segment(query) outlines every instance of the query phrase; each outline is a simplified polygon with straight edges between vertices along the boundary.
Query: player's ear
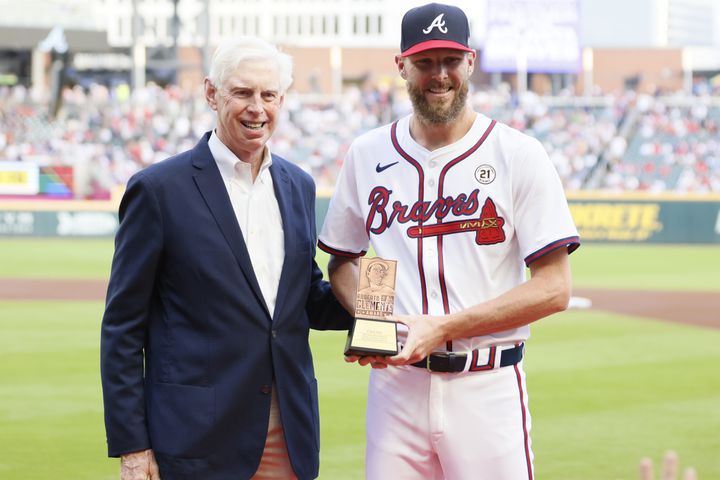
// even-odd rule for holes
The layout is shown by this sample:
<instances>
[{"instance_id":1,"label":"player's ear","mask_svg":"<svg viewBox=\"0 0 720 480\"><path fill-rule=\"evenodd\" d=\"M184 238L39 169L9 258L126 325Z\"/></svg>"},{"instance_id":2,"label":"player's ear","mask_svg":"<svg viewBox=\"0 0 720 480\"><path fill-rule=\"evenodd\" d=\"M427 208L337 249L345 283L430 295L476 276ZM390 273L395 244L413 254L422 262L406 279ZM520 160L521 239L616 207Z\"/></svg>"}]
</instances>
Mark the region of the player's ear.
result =
<instances>
[{"instance_id":1,"label":"player's ear","mask_svg":"<svg viewBox=\"0 0 720 480\"><path fill-rule=\"evenodd\" d=\"M476 52L473 50L472 52L468 52L466 53L468 62L468 72L470 76L473 73L477 56Z\"/></svg>"},{"instance_id":2,"label":"player's ear","mask_svg":"<svg viewBox=\"0 0 720 480\"><path fill-rule=\"evenodd\" d=\"M396 55L395 58L395 62L398 69L400 75L403 79L407 79L407 74L405 68L404 59L405 58L400 55Z\"/></svg>"}]
</instances>

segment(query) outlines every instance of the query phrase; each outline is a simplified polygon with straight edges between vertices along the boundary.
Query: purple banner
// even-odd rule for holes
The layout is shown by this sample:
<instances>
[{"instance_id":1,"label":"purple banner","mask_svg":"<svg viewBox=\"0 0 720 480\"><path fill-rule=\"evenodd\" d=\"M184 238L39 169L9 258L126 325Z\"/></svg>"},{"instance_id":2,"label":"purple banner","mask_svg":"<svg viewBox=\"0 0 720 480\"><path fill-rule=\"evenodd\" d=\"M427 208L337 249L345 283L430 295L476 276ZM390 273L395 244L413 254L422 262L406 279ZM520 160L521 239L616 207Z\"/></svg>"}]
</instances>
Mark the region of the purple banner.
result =
<instances>
[{"instance_id":1,"label":"purple banner","mask_svg":"<svg viewBox=\"0 0 720 480\"><path fill-rule=\"evenodd\" d=\"M581 49L579 29L579 0L488 0L487 9L487 30L481 60L481 68L487 72L515 72L519 71L553 73L578 73L581 69Z\"/></svg>"}]
</instances>

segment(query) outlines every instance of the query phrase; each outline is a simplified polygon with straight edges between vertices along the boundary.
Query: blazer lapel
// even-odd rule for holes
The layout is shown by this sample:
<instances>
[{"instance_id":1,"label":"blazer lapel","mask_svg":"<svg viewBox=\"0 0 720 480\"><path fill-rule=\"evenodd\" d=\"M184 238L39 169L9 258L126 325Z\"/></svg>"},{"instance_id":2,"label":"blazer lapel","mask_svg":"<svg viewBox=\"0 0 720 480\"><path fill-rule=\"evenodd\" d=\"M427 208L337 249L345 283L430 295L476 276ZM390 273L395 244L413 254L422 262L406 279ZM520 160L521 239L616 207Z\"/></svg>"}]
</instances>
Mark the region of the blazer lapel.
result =
<instances>
[{"instance_id":1,"label":"blazer lapel","mask_svg":"<svg viewBox=\"0 0 720 480\"><path fill-rule=\"evenodd\" d=\"M283 223L285 255L279 283L274 312L274 318L277 318L282 309L289 285L288 277L289 271L292 267L292 256L289 254L294 251L296 247L296 230L294 226L293 203L294 198L293 185L285 168L280 162L277 157L273 156L273 163L270 168L270 172L273 180L273 185Z\"/></svg>"},{"instance_id":2,"label":"blazer lapel","mask_svg":"<svg viewBox=\"0 0 720 480\"><path fill-rule=\"evenodd\" d=\"M242 271L258 300L269 316L269 312L255 275L251 260L239 226L220 172L211 154L208 144L209 134L206 134L192 151L192 159L193 165L198 171L194 176L194 180L225 239L229 245Z\"/></svg>"}]
</instances>

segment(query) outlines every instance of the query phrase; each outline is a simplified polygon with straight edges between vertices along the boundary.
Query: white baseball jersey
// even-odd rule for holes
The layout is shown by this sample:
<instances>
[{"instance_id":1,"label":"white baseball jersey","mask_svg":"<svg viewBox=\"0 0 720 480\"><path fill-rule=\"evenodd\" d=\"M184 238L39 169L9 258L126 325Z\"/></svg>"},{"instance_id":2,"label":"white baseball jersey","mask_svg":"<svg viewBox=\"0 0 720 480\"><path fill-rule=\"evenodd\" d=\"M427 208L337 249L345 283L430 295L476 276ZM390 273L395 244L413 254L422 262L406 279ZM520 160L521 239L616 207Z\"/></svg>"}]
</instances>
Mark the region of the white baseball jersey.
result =
<instances>
[{"instance_id":1,"label":"white baseball jersey","mask_svg":"<svg viewBox=\"0 0 720 480\"><path fill-rule=\"evenodd\" d=\"M319 247L331 254L354 257L364 255L370 243L379 257L398 260L395 314L423 314L440 315L454 312L496 297L525 281L525 266L546 253L560 247L577 248L579 240L557 172L538 140L477 113L474 123L465 136L453 144L431 151L416 143L409 133L410 115L393 124L370 131L354 141L346 157L319 239ZM524 326L486 336L453 340L445 347L457 353L493 345L507 345L527 340L530 327Z\"/></svg>"},{"instance_id":2,"label":"white baseball jersey","mask_svg":"<svg viewBox=\"0 0 720 480\"><path fill-rule=\"evenodd\" d=\"M469 132L457 142L431 152L414 141L409 132L410 116L361 136L350 147L319 240L319 247L330 253L353 257L365 254L370 244L382 258L397 260L395 313L445 315L493 298L525 281L525 265L556 248L577 248L578 238L556 170L538 141L478 114ZM393 478L399 480L504 480L533 479L533 458L530 436L531 424L522 362L502 369L494 358L501 349L528 339L528 326L480 337L455 339L443 349L468 353L463 373L433 373L410 365L371 371L367 408L366 479Z\"/></svg>"}]
</instances>

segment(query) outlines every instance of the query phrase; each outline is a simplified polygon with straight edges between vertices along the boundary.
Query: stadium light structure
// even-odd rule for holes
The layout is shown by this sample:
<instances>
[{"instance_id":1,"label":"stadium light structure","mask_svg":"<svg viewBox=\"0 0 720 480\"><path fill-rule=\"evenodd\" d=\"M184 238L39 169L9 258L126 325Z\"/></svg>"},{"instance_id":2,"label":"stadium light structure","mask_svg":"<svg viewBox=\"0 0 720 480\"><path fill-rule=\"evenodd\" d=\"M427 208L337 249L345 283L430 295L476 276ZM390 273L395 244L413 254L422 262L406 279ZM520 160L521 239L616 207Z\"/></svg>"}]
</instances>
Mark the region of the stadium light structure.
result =
<instances>
[{"instance_id":1,"label":"stadium light structure","mask_svg":"<svg viewBox=\"0 0 720 480\"><path fill-rule=\"evenodd\" d=\"M180 18L178 12L178 6L179 0L172 0L173 10L170 24L171 42L170 47L156 48L151 48L149 53L143 39L144 22L138 10L138 0L132 0L132 45L131 50L133 62L132 84L133 88L143 87L146 83L146 76L147 68L169 71L168 82L172 84L177 84L179 66L178 51L178 40L180 33Z\"/></svg>"},{"instance_id":2,"label":"stadium light structure","mask_svg":"<svg viewBox=\"0 0 720 480\"><path fill-rule=\"evenodd\" d=\"M69 47L62 27L56 25L49 33L46 38L41 41L37 47L39 51L43 52L50 53L51 57L50 76L50 93L49 116L55 118L60 108L62 100L62 91L67 64Z\"/></svg>"},{"instance_id":3,"label":"stadium light structure","mask_svg":"<svg viewBox=\"0 0 720 480\"><path fill-rule=\"evenodd\" d=\"M138 13L137 4L138 0L132 0L132 20L131 24L132 40L132 57L133 61L132 74L132 88L136 89L144 86L146 82L145 70L146 66L146 55L145 46L140 36L141 24L142 20Z\"/></svg>"}]
</instances>

